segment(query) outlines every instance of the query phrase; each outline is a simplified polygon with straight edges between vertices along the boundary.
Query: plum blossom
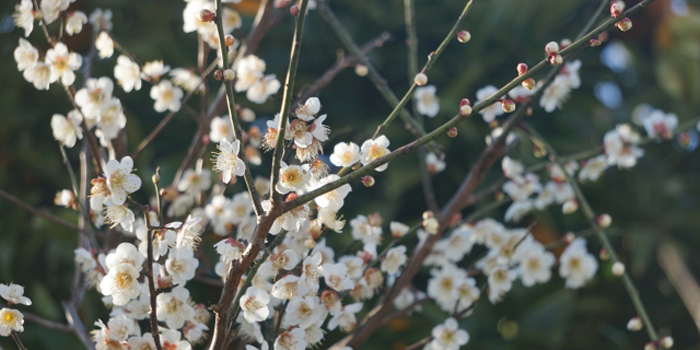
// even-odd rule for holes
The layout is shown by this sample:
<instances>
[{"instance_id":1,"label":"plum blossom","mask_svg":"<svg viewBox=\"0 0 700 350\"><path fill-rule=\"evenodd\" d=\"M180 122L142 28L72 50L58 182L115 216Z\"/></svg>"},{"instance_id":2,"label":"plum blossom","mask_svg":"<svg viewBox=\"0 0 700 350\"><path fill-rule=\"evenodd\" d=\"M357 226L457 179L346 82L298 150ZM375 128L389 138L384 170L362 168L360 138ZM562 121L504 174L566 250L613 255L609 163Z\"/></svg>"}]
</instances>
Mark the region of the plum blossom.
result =
<instances>
[{"instance_id":1,"label":"plum blossom","mask_svg":"<svg viewBox=\"0 0 700 350\"><path fill-rule=\"evenodd\" d=\"M274 350L302 350L306 349L307 345L305 338L305 331L301 328L294 328L294 329L280 333L280 334L275 341L274 346Z\"/></svg>"},{"instance_id":2,"label":"plum blossom","mask_svg":"<svg viewBox=\"0 0 700 350\"><path fill-rule=\"evenodd\" d=\"M32 301L27 297L23 296L24 292L24 287L20 285L12 283L7 285L0 283L0 296L8 302L8 304L22 304L27 306L32 305Z\"/></svg>"},{"instance_id":3,"label":"plum blossom","mask_svg":"<svg viewBox=\"0 0 700 350\"><path fill-rule=\"evenodd\" d=\"M82 30L83 25L89 21L85 13L80 11L75 11L69 13L66 18L66 22L65 27L66 33L69 35L79 34Z\"/></svg>"},{"instance_id":4,"label":"plum blossom","mask_svg":"<svg viewBox=\"0 0 700 350\"><path fill-rule=\"evenodd\" d=\"M187 289L181 286L176 286L171 292L158 294L156 301L157 305L156 313L159 321L165 322L169 329L178 329L183 327L186 321L193 321L195 316L195 311L189 302L190 293Z\"/></svg>"},{"instance_id":5,"label":"plum blossom","mask_svg":"<svg viewBox=\"0 0 700 350\"><path fill-rule=\"evenodd\" d=\"M483 120L487 123L492 122L497 117L505 113L504 111L498 103L494 103L489 106L484 108L479 112L482 116ZM476 93L477 103L480 103L490 97L499 90L493 85L489 85L485 87L480 89Z\"/></svg>"},{"instance_id":6,"label":"plum blossom","mask_svg":"<svg viewBox=\"0 0 700 350\"><path fill-rule=\"evenodd\" d=\"M77 110L73 110L68 113L67 118L59 114L53 114L51 121L51 125L54 138L62 144L69 148L73 147L78 139L82 139L83 135L80 125L83 119L82 114Z\"/></svg>"},{"instance_id":7,"label":"plum blossom","mask_svg":"<svg viewBox=\"0 0 700 350\"><path fill-rule=\"evenodd\" d=\"M237 156L240 150L240 141L236 140L231 143L224 139L223 138L217 146L219 150L214 161L214 171L222 173L222 181L229 184L234 176L243 176L245 172L246 167L245 163Z\"/></svg>"},{"instance_id":8,"label":"plum blossom","mask_svg":"<svg viewBox=\"0 0 700 350\"><path fill-rule=\"evenodd\" d=\"M355 327L357 322L355 314L361 310L364 304L360 303L354 303L345 306L329 320L327 328L329 330L333 330L339 327L342 331L347 333L352 331Z\"/></svg>"},{"instance_id":9,"label":"plum blossom","mask_svg":"<svg viewBox=\"0 0 700 350\"><path fill-rule=\"evenodd\" d=\"M224 140L234 140L235 137L231 122L227 118L221 117L215 117L211 119L210 128L210 141L218 143Z\"/></svg>"},{"instance_id":10,"label":"plum blossom","mask_svg":"<svg viewBox=\"0 0 700 350\"><path fill-rule=\"evenodd\" d=\"M142 83L139 65L131 60L127 55L120 55L117 59L117 64L114 69L114 76L125 92L130 92L133 90L138 91L142 88Z\"/></svg>"},{"instance_id":11,"label":"plum blossom","mask_svg":"<svg viewBox=\"0 0 700 350\"><path fill-rule=\"evenodd\" d=\"M61 43L57 43L55 46L47 51L45 61L50 67L50 82L55 82L60 79L62 84L65 86L70 86L75 81L75 75L74 71L79 69L82 63L82 56L73 52L69 52L65 44Z\"/></svg>"},{"instance_id":12,"label":"plum blossom","mask_svg":"<svg viewBox=\"0 0 700 350\"><path fill-rule=\"evenodd\" d=\"M33 31L35 18L34 13L34 9L33 5L32 0L21 0L21 2L15 5L15 12L13 13L13 17L15 26L19 27L24 29L24 36L28 37L31 33Z\"/></svg>"},{"instance_id":13,"label":"plum blossom","mask_svg":"<svg viewBox=\"0 0 700 350\"><path fill-rule=\"evenodd\" d=\"M349 184L345 184L316 198L315 201L318 206L325 209L333 211L337 211L341 209L344 204L344 198L353 190ZM324 185L340 179L339 175L331 174L318 181L316 188L320 187Z\"/></svg>"},{"instance_id":14,"label":"plum blossom","mask_svg":"<svg viewBox=\"0 0 700 350\"><path fill-rule=\"evenodd\" d=\"M132 299L136 298L140 293L140 286L137 280L144 260L143 255L138 251L136 247L129 243L122 243L117 247L116 251L107 255L105 262L108 273L104 277L100 283L100 289L103 295L112 296L112 302L116 305L125 305Z\"/></svg>"},{"instance_id":15,"label":"plum blossom","mask_svg":"<svg viewBox=\"0 0 700 350\"><path fill-rule=\"evenodd\" d=\"M489 300L493 303L500 301L504 294L509 291L512 287L512 281L517 278L517 274L514 270L510 270L507 266L498 266L491 272L488 279L489 291Z\"/></svg>"},{"instance_id":16,"label":"plum blossom","mask_svg":"<svg viewBox=\"0 0 700 350\"><path fill-rule=\"evenodd\" d=\"M672 139L674 132L678 125L678 118L675 114L669 113L665 113L659 110L655 110L646 117L642 119L642 123L647 133L650 138L657 138Z\"/></svg>"},{"instance_id":17,"label":"plum blossom","mask_svg":"<svg viewBox=\"0 0 700 350\"><path fill-rule=\"evenodd\" d=\"M94 78L88 79L84 87L77 92L75 96L75 102L79 106L89 128L90 127L95 124L97 120L101 115L103 111L112 97L114 86L113 81L107 77L102 77L98 79Z\"/></svg>"},{"instance_id":18,"label":"plum blossom","mask_svg":"<svg viewBox=\"0 0 700 350\"><path fill-rule=\"evenodd\" d=\"M194 253L192 249L186 246L180 246L182 247L177 247L171 250L165 263L166 270L174 283L184 286L186 282L194 278L195 272L200 262L194 257Z\"/></svg>"},{"instance_id":19,"label":"plum blossom","mask_svg":"<svg viewBox=\"0 0 700 350\"><path fill-rule=\"evenodd\" d=\"M309 177L307 172L299 165L288 165L282 161L279 176L279 181L275 187L276 191L282 194L286 194L290 192L304 189L304 188L308 182Z\"/></svg>"},{"instance_id":20,"label":"plum blossom","mask_svg":"<svg viewBox=\"0 0 700 350\"><path fill-rule=\"evenodd\" d=\"M13 51L14 58L17 63L17 67L19 71L23 71L30 68L34 67L38 63L39 57L39 53L37 49L33 46L26 40L22 38L19 38L19 44L17 48Z\"/></svg>"},{"instance_id":21,"label":"plum blossom","mask_svg":"<svg viewBox=\"0 0 700 350\"><path fill-rule=\"evenodd\" d=\"M636 146L641 139L639 134L631 128L630 124L620 124L614 129L605 134L604 140L605 152L607 156L608 165L616 165L621 168L630 168L636 165L637 159L644 155L644 150Z\"/></svg>"},{"instance_id":22,"label":"plum blossom","mask_svg":"<svg viewBox=\"0 0 700 350\"><path fill-rule=\"evenodd\" d=\"M270 297L266 291L257 288L251 285L246 291L244 295L240 299L240 306L244 313L245 320L250 323L265 321L269 315L269 310L267 305L270 301Z\"/></svg>"},{"instance_id":23,"label":"plum blossom","mask_svg":"<svg viewBox=\"0 0 700 350\"><path fill-rule=\"evenodd\" d=\"M97 48L99 57L103 59L111 57L114 53L115 44L108 32L102 31L97 37L95 43L95 47Z\"/></svg>"},{"instance_id":24,"label":"plum blossom","mask_svg":"<svg viewBox=\"0 0 700 350\"><path fill-rule=\"evenodd\" d=\"M389 249L386 254L384 259L381 263L381 270L385 272L390 275L394 275L398 274L401 267L405 264L407 260L406 251L406 246L400 244L400 246Z\"/></svg>"},{"instance_id":25,"label":"plum blossom","mask_svg":"<svg viewBox=\"0 0 700 350\"><path fill-rule=\"evenodd\" d=\"M596 181L608 167L607 155L600 155L595 157L588 159L583 166L582 166L578 176L579 180L583 181L587 180L592 181Z\"/></svg>"},{"instance_id":26,"label":"plum blossom","mask_svg":"<svg viewBox=\"0 0 700 350\"><path fill-rule=\"evenodd\" d=\"M325 264L323 271L323 275L328 286L336 291L342 291L349 290L354 288L354 284L348 275L348 269L346 265L342 263L338 263L334 264Z\"/></svg>"},{"instance_id":27,"label":"plum blossom","mask_svg":"<svg viewBox=\"0 0 700 350\"><path fill-rule=\"evenodd\" d=\"M358 145L352 142L347 143L341 142L334 146L333 152L330 156L330 160L333 165L341 167L350 167L352 166L361 160L360 149Z\"/></svg>"},{"instance_id":28,"label":"plum blossom","mask_svg":"<svg viewBox=\"0 0 700 350\"><path fill-rule=\"evenodd\" d=\"M307 122L313 120L316 114L320 111L321 105L320 100L316 97L312 97L307 99L304 105L301 105L295 109L294 113L296 117L302 120Z\"/></svg>"},{"instance_id":29,"label":"plum blossom","mask_svg":"<svg viewBox=\"0 0 700 350\"><path fill-rule=\"evenodd\" d=\"M9 336L13 331L18 332L23 332L24 330L23 326L24 322L24 315L17 310L8 308L2 308L0 311L0 336Z\"/></svg>"},{"instance_id":30,"label":"plum blossom","mask_svg":"<svg viewBox=\"0 0 700 350\"><path fill-rule=\"evenodd\" d=\"M114 159L112 159L106 164L104 169L107 186L110 192L109 198L114 205L122 205L126 200L127 195L137 191L141 186L141 180L137 175L132 174L133 168L133 161L131 157L127 156L122 158L121 162Z\"/></svg>"},{"instance_id":31,"label":"plum blossom","mask_svg":"<svg viewBox=\"0 0 700 350\"><path fill-rule=\"evenodd\" d=\"M530 287L537 283L546 283L551 277L551 268L555 261L555 257L551 252L547 252L541 244L537 243L529 246L521 258L518 268L518 274L526 287Z\"/></svg>"},{"instance_id":32,"label":"plum blossom","mask_svg":"<svg viewBox=\"0 0 700 350\"><path fill-rule=\"evenodd\" d=\"M566 279L566 287L576 289L581 287L594 276L598 268L598 264L594 256L588 253L586 246L586 241L582 238L576 238L566 249L559 258L560 263L559 274Z\"/></svg>"},{"instance_id":33,"label":"plum blossom","mask_svg":"<svg viewBox=\"0 0 700 350\"><path fill-rule=\"evenodd\" d=\"M436 95L436 87L433 85L429 85L427 86L415 88L414 97L416 101L416 106L418 113L433 118L438 114L440 107L439 100Z\"/></svg>"},{"instance_id":34,"label":"plum blossom","mask_svg":"<svg viewBox=\"0 0 700 350\"><path fill-rule=\"evenodd\" d=\"M253 85L249 87L246 93L248 100L254 103L260 104L264 103L268 99L270 95L277 93L281 87L281 83L276 79L276 75L272 74L263 77L255 82Z\"/></svg>"},{"instance_id":35,"label":"plum blossom","mask_svg":"<svg viewBox=\"0 0 700 350\"><path fill-rule=\"evenodd\" d=\"M181 88L174 86L170 80L164 80L157 85L153 86L150 92L151 98L155 100L154 109L158 112L162 112L169 110L172 112L177 112L181 107L181 101L184 94Z\"/></svg>"},{"instance_id":36,"label":"plum blossom","mask_svg":"<svg viewBox=\"0 0 700 350\"><path fill-rule=\"evenodd\" d=\"M469 335L466 331L459 329L459 325L455 319L450 316L444 323L434 327L431 333L434 339L424 347L427 350L458 350L469 341Z\"/></svg>"},{"instance_id":37,"label":"plum blossom","mask_svg":"<svg viewBox=\"0 0 700 350\"><path fill-rule=\"evenodd\" d=\"M375 160L384 156L390 153L389 149L388 149L390 142L385 135L381 135L375 139L371 139L367 140L362 144L361 149L361 161L363 165L367 165ZM379 172L381 172L387 169L388 164L384 164L374 169Z\"/></svg>"}]
</instances>

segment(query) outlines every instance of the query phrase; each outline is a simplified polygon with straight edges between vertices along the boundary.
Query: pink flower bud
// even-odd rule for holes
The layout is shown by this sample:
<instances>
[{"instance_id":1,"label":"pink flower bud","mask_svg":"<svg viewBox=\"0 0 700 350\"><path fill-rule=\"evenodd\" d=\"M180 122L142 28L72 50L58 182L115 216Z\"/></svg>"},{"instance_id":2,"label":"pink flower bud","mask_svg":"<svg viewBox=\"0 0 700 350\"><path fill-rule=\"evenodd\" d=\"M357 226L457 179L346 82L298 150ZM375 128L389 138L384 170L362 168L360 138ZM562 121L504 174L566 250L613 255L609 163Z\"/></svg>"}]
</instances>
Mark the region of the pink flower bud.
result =
<instances>
[{"instance_id":1,"label":"pink flower bud","mask_svg":"<svg viewBox=\"0 0 700 350\"><path fill-rule=\"evenodd\" d=\"M641 330L643 326L643 322L641 318L637 316L630 319L627 324L627 329L631 331L637 331Z\"/></svg>"},{"instance_id":2,"label":"pink flower bud","mask_svg":"<svg viewBox=\"0 0 700 350\"><path fill-rule=\"evenodd\" d=\"M625 3L622 1L617 0L619 1L613 1L610 7L610 12L612 16L613 17L617 18L621 15L625 8Z\"/></svg>"},{"instance_id":3,"label":"pink flower bud","mask_svg":"<svg viewBox=\"0 0 700 350\"><path fill-rule=\"evenodd\" d=\"M471 34L467 30L463 30L456 33L457 38L460 43L464 43L468 42L471 38Z\"/></svg>"},{"instance_id":4,"label":"pink flower bud","mask_svg":"<svg viewBox=\"0 0 700 350\"><path fill-rule=\"evenodd\" d=\"M562 50L566 48L572 44L572 41L570 39L566 38L565 38L560 41L560 49L562 49Z\"/></svg>"},{"instance_id":5,"label":"pink flower bud","mask_svg":"<svg viewBox=\"0 0 700 350\"><path fill-rule=\"evenodd\" d=\"M372 187L375 183L375 181L373 177L368 175L362 178L362 182L365 187Z\"/></svg>"},{"instance_id":6,"label":"pink flower bud","mask_svg":"<svg viewBox=\"0 0 700 350\"><path fill-rule=\"evenodd\" d=\"M447 133L448 137L453 138L454 138L458 135L458 131L456 127L457 126L453 126L453 127L449 129Z\"/></svg>"},{"instance_id":7,"label":"pink flower bud","mask_svg":"<svg viewBox=\"0 0 700 350\"><path fill-rule=\"evenodd\" d=\"M655 343L653 342L649 342L644 346L644 350L657 350L657 347Z\"/></svg>"},{"instance_id":8,"label":"pink flower bud","mask_svg":"<svg viewBox=\"0 0 700 350\"><path fill-rule=\"evenodd\" d=\"M550 55L548 58L549 63L553 65L560 65L563 63L563 59L561 55L557 54L553 54L555 55Z\"/></svg>"},{"instance_id":9,"label":"pink flower bud","mask_svg":"<svg viewBox=\"0 0 700 350\"><path fill-rule=\"evenodd\" d=\"M213 75L216 81L217 80L222 80L223 78L223 72L220 70L216 70Z\"/></svg>"},{"instance_id":10,"label":"pink flower bud","mask_svg":"<svg viewBox=\"0 0 700 350\"><path fill-rule=\"evenodd\" d=\"M206 9L201 9L203 10L200 10L197 17L199 21L206 23L213 22L216 18L216 14L210 10Z\"/></svg>"},{"instance_id":11,"label":"pink flower bud","mask_svg":"<svg viewBox=\"0 0 700 350\"><path fill-rule=\"evenodd\" d=\"M632 24L631 20L628 19L630 18L625 18L623 19L615 24L615 25L620 31L625 32L631 29L632 28Z\"/></svg>"},{"instance_id":12,"label":"pink flower bud","mask_svg":"<svg viewBox=\"0 0 700 350\"><path fill-rule=\"evenodd\" d=\"M610 259L610 254L608 250L604 247L600 250L599 254L599 258L602 260L606 261Z\"/></svg>"},{"instance_id":13,"label":"pink flower bud","mask_svg":"<svg viewBox=\"0 0 700 350\"><path fill-rule=\"evenodd\" d=\"M463 98L460 102L460 107L466 105L471 106L471 103L469 99L467 98Z\"/></svg>"},{"instance_id":14,"label":"pink flower bud","mask_svg":"<svg viewBox=\"0 0 700 350\"><path fill-rule=\"evenodd\" d=\"M535 87L536 83L534 79L532 78L528 78L521 83L522 86L528 90L532 90Z\"/></svg>"},{"instance_id":15,"label":"pink flower bud","mask_svg":"<svg viewBox=\"0 0 700 350\"><path fill-rule=\"evenodd\" d=\"M602 228L606 228L610 226L612 222L612 219L610 215L606 214L600 214L597 219L598 225Z\"/></svg>"},{"instance_id":16,"label":"pink flower bud","mask_svg":"<svg viewBox=\"0 0 700 350\"><path fill-rule=\"evenodd\" d=\"M514 111L516 107L515 103L511 100L510 99L506 99L501 101L501 105L503 109L506 113L510 113Z\"/></svg>"},{"instance_id":17,"label":"pink flower bud","mask_svg":"<svg viewBox=\"0 0 700 350\"><path fill-rule=\"evenodd\" d=\"M559 45L557 42L553 41L552 41L545 45L545 52L549 55L555 54L559 52Z\"/></svg>"},{"instance_id":18,"label":"pink flower bud","mask_svg":"<svg viewBox=\"0 0 700 350\"><path fill-rule=\"evenodd\" d=\"M363 77L367 75L368 73L368 68L366 65L362 64L357 64L355 67L355 72L358 76Z\"/></svg>"},{"instance_id":19,"label":"pink flower bud","mask_svg":"<svg viewBox=\"0 0 700 350\"><path fill-rule=\"evenodd\" d=\"M660 340L660 344L663 348L668 349L672 348L674 344L674 342L673 338L669 336L665 336Z\"/></svg>"},{"instance_id":20,"label":"pink flower bud","mask_svg":"<svg viewBox=\"0 0 700 350\"><path fill-rule=\"evenodd\" d=\"M602 44L600 40L596 38L593 38L589 40L588 45L591 47L596 47Z\"/></svg>"},{"instance_id":21,"label":"pink flower bud","mask_svg":"<svg viewBox=\"0 0 700 350\"><path fill-rule=\"evenodd\" d=\"M290 11L291 15L295 17L298 16L300 10L299 6L295 4L291 8L290 6Z\"/></svg>"},{"instance_id":22,"label":"pink flower bud","mask_svg":"<svg viewBox=\"0 0 700 350\"><path fill-rule=\"evenodd\" d=\"M516 69L518 73L519 76L524 74L528 71L528 67L527 64L523 63L519 63L516 67Z\"/></svg>"},{"instance_id":23,"label":"pink flower bud","mask_svg":"<svg viewBox=\"0 0 700 350\"><path fill-rule=\"evenodd\" d=\"M562 210L564 214L569 214L574 212L578 210L579 205L578 200L574 199L570 199L563 204L562 209Z\"/></svg>"},{"instance_id":24,"label":"pink flower bud","mask_svg":"<svg viewBox=\"0 0 700 350\"><path fill-rule=\"evenodd\" d=\"M235 44L236 40L231 34L225 36L225 44L227 47L231 47Z\"/></svg>"},{"instance_id":25,"label":"pink flower bud","mask_svg":"<svg viewBox=\"0 0 700 350\"><path fill-rule=\"evenodd\" d=\"M459 111L461 116L466 117L470 116L472 112L472 109L470 105L469 104L465 104L460 106L460 110Z\"/></svg>"},{"instance_id":26,"label":"pink flower bud","mask_svg":"<svg viewBox=\"0 0 700 350\"><path fill-rule=\"evenodd\" d=\"M612 274L617 277L621 277L624 274L625 270L625 265L621 262L618 261L613 264L611 270Z\"/></svg>"},{"instance_id":27,"label":"pink flower bud","mask_svg":"<svg viewBox=\"0 0 700 350\"><path fill-rule=\"evenodd\" d=\"M424 86L428 81L428 77L422 72L415 75L414 82L419 86Z\"/></svg>"},{"instance_id":28,"label":"pink flower bud","mask_svg":"<svg viewBox=\"0 0 700 350\"><path fill-rule=\"evenodd\" d=\"M235 77L235 75L234 71L230 69L226 69L225 71L224 69L223 75L224 81L228 82L232 81Z\"/></svg>"}]
</instances>

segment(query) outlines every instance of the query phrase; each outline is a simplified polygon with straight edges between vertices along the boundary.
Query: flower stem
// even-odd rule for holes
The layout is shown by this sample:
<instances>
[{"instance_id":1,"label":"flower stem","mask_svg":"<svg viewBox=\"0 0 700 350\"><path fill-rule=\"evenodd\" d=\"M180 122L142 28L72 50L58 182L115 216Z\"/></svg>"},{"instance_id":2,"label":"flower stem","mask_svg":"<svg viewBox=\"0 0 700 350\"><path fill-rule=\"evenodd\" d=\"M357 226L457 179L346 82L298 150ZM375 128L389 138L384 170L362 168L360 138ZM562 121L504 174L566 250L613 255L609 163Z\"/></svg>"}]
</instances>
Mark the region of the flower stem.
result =
<instances>
[{"instance_id":1,"label":"flower stem","mask_svg":"<svg viewBox=\"0 0 700 350\"><path fill-rule=\"evenodd\" d=\"M20 350L27 350L27 349L24 345L19 337L19 336L16 331L12 330L11 332L11 336Z\"/></svg>"},{"instance_id":2,"label":"flower stem","mask_svg":"<svg viewBox=\"0 0 700 350\"><path fill-rule=\"evenodd\" d=\"M144 215L144 219L146 224L147 232L147 274L151 308L150 313L151 332L156 346L158 350L163 350L163 349L160 339L157 316L157 291L156 293L153 265L154 261L153 250L153 230L150 221L150 209L148 205L146 205L141 208Z\"/></svg>"}]
</instances>

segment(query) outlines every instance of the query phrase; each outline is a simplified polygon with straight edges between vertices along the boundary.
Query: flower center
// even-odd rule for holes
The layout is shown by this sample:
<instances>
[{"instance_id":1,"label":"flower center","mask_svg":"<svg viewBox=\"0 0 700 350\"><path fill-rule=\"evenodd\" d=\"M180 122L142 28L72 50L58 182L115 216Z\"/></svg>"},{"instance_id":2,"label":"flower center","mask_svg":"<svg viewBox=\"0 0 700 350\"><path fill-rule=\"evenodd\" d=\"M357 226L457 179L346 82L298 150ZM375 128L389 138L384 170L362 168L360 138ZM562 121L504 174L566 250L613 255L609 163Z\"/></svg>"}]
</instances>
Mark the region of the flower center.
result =
<instances>
[{"instance_id":1,"label":"flower center","mask_svg":"<svg viewBox=\"0 0 700 350\"><path fill-rule=\"evenodd\" d=\"M126 289L131 286L133 279L131 275L127 273L118 273L116 277L116 284L119 290L120 289Z\"/></svg>"},{"instance_id":2,"label":"flower center","mask_svg":"<svg viewBox=\"0 0 700 350\"><path fill-rule=\"evenodd\" d=\"M245 302L244 305L247 310L251 311L255 311L260 309L264 307L265 305L254 297L248 297Z\"/></svg>"}]
</instances>

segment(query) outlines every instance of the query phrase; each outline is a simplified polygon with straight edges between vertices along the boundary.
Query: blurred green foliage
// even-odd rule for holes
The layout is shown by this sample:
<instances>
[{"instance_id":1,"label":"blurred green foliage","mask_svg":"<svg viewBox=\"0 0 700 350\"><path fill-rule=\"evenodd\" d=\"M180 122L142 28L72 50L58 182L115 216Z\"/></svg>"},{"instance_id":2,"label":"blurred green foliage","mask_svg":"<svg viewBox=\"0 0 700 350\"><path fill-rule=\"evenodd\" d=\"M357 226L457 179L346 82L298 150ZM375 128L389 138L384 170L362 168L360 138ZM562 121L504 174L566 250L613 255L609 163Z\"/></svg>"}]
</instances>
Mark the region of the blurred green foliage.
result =
<instances>
[{"instance_id":1,"label":"blurred green foliage","mask_svg":"<svg viewBox=\"0 0 700 350\"><path fill-rule=\"evenodd\" d=\"M696 3L661 0L631 18L635 27L624 35L614 29L604 46L580 52L582 83L562 109L548 115L538 107L528 120L564 155L601 145L604 133L619 123L630 122L632 109L642 102L678 115L681 123L697 116L700 102L700 18ZM658 242L671 241L679 248L690 271L700 271L700 214L699 154L672 142L650 144L638 165L630 171L609 169L601 180L583 187L595 210L613 215L614 241L623 260L627 261L642 297L661 335L673 335L678 349L699 349L698 332L689 313L655 260ZM472 335L467 349L640 349L647 340L645 332L629 333L624 325L635 313L621 283L609 274L609 267L604 261L596 278L586 289L566 290L555 272L552 282L527 289L518 282L504 302L493 306L483 297L471 316L460 323ZM437 117L426 121L426 129L433 129L455 114L460 98L474 99L476 90L490 83L499 87L513 78L518 61L533 64L541 59L545 42L576 36L600 3L596 0L477 0L465 24L473 35L469 44L452 43L430 73L430 83L437 86L442 108ZM38 92L17 73L12 54L22 31L12 28L11 14L15 0L0 3L0 93L0 187L36 207L75 222L76 212L52 206L55 191L71 187L48 123L53 113L67 114L71 107L61 87L53 84L49 92ZM25 310L64 323L60 301L70 298L76 233L31 215L7 201L0 201L0 282L23 284L35 304ZM70 8L88 13L98 6L114 10L114 36L142 62L160 59L172 67L190 67L196 65L197 37L182 32L183 1L79 0ZM375 1L330 0L332 7L360 45L387 31L396 38L368 56L399 96L408 89L403 0ZM329 146L340 140L361 142L391 110L369 81L347 69L319 94L333 134ZM355 185L344 209L345 218L377 211L388 220L416 223L425 209L415 155L392 162L387 172L376 175L377 185L370 189ZM459 125L459 137L438 139L448 150L446 171L434 177L438 203L445 204L482 149L489 127L477 116ZM147 180L160 165L164 182L172 180L197 126L186 113L179 113L161 136L136 161L139 176ZM321 17L312 11L308 17L298 75L297 90L311 83L335 62L342 46ZM420 65L444 37L464 4L462 0L416 0ZM395 322L375 334L363 349L398 349L425 336L447 315L431 304L425 304L423 312ZM164 116L154 112L146 83L141 91L127 94L115 87L115 94L126 105L128 148L131 152ZM294 21L288 15L263 41L257 54L267 62L267 71L285 76ZM54 349L81 348L73 335L47 330L27 321L22 337L30 349ZM583 215L562 216L557 208L528 217L522 225L536 219L545 235L555 237L587 228ZM601 62L600 53L612 41L621 44L628 53L627 67L615 72ZM108 315L97 294L90 290L80 313L89 329L96 318ZM621 92L619 104L609 108L594 93L601 82L612 83ZM196 301L211 304L218 300L219 289L192 282L188 284ZM86 55L92 33L87 26L81 34L68 39L69 48ZM411 136L397 122L386 132L394 148L411 141ZM265 104L252 106L259 118L271 118L281 103L279 94ZM116 58L95 61L92 76L111 76ZM532 157L532 145L526 140L511 155L530 164L541 161ZM38 27L28 39L41 50L48 48ZM350 242L349 234L331 235L330 242L340 247ZM79 147L68 150L73 166L77 168ZM414 283L424 288L429 271L421 272ZM146 184L136 198L143 200L154 191ZM244 37L253 19L248 16L238 37ZM494 168L484 184L497 180L501 171ZM601 249L595 239L588 240L591 251ZM0 342L6 349L14 347L5 337ZM465 211L465 215L488 202L484 201ZM327 334L330 340L341 337L336 332ZM251 106L243 97L237 99L243 106ZM198 97L189 104L198 110ZM501 220L503 210L491 214ZM263 175L266 166L252 172Z\"/></svg>"}]
</instances>

